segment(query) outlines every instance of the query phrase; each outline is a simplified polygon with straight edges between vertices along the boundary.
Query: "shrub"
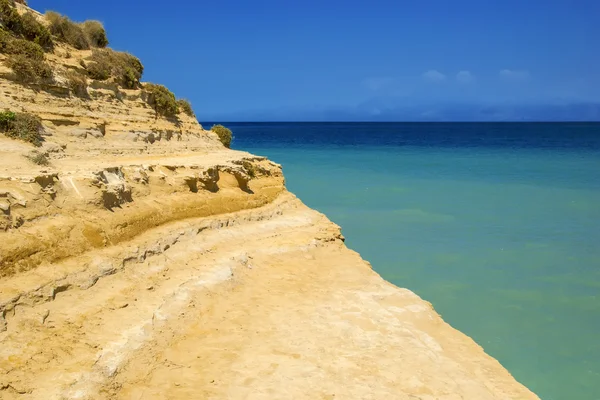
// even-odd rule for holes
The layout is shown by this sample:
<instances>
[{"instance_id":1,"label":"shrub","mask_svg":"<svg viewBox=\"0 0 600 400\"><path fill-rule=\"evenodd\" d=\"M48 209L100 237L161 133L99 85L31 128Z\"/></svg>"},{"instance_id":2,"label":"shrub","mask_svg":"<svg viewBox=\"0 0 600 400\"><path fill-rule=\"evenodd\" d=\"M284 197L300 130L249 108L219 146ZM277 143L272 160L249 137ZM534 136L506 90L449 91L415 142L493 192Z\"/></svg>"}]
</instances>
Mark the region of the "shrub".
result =
<instances>
[{"instance_id":1,"label":"shrub","mask_svg":"<svg viewBox=\"0 0 600 400\"><path fill-rule=\"evenodd\" d=\"M105 29L100 21L89 20L84 22L85 23L80 24L87 38L89 44L94 47L104 48L108 45L108 41Z\"/></svg>"},{"instance_id":2,"label":"shrub","mask_svg":"<svg viewBox=\"0 0 600 400\"><path fill-rule=\"evenodd\" d=\"M31 153L25 156L28 159L34 163L38 165L44 166L48 166L50 163L47 154L36 151L32 151Z\"/></svg>"},{"instance_id":3,"label":"shrub","mask_svg":"<svg viewBox=\"0 0 600 400\"><path fill-rule=\"evenodd\" d=\"M82 26L72 21L67 17L52 11L48 11L45 15L49 23L49 31L61 41L66 43L80 50L86 50L90 48L90 45Z\"/></svg>"},{"instance_id":4,"label":"shrub","mask_svg":"<svg viewBox=\"0 0 600 400\"><path fill-rule=\"evenodd\" d=\"M16 3L19 3L24 5L28 5L27 1L25 0L15 0Z\"/></svg>"},{"instance_id":5,"label":"shrub","mask_svg":"<svg viewBox=\"0 0 600 400\"><path fill-rule=\"evenodd\" d=\"M14 55L9 55L6 60L6 65L13 70L17 78L17 80L21 82L34 83L41 81L48 81L52 80L53 74L51 67L43 60L33 58L20 54L16 54Z\"/></svg>"},{"instance_id":6,"label":"shrub","mask_svg":"<svg viewBox=\"0 0 600 400\"><path fill-rule=\"evenodd\" d=\"M168 90L165 86L156 84L147 83L144 88L148 94L148 103L153 106L157 114L167 117L174 117L178 112L178 106L174 94Z\"/></svg>"},{"instance_id":7,"label":"shrub","mask_svg":"<svg viewBox=\"0 0 600 400\"><path fill-rule=\"evenodd\" d=\"M243 161L243 164L242 164L247 173L251 178L255 178L257 174L256 169L256 167L251 162L247 161Z\"/></svg>"},{"instance_id":8,"label":"shrub","mask_svg":"<svg viewBox=\"0 0 600 400\"><path fill-rule=\"evenodd\" d=\"M38 20L32 13L28 12L21 16L21 33L25 39L32 41L47 50L51 50L53 48L53 44L52 37L49 30L42 24Z\"/></svg>"},{"instance_id":9,"label":"shrub","mask_svg":"<svg viewBox=\"0 0 600 400\"><path fill-rule=\"evenodd\" d=\"M87 92L87 77L79 72L74 70L70 70L66 73L67 83L69 88L76 96L81 97L87 97L88 93Z\"/></svg>"},{"instance_id":10,"label":"shrub","mask_svg":"<svg viewBox=\"0 0 600 400\"><path fill-rule=\"evenodd\" d=\"M7 54L16 54L23 55L29 58L42 61L46 58L45 57L44 52L41 46L35 43L22 39L13 38L13 37L6 33L0 33L0 51Z\"/></svg>"},{"instance_id":11,"label":"shrub","mask_svg":"<svg viewBox=\"0 0 600 400\"><path fill-rule=\"evenodd\" d=\"M9 111L4 111L0 112L0 131L5 132L9 129L11 122L15 120L16 116L17 115L13 112Z\"/></svg>"},{"instance_id":12,"label":"shrub","mask_svg":"<svg viewBox=\"0 0 600 400\"><path fill-rule=\"evenodd\" d=\"M185 99L180 99L178 100L177 101L177 105L179 109L179 111L182 111L188 115L195 118L195 114L194 113L191 105L189 101Z\"/></svg>"},{"instance_id":13,"label":"shrub","mask_svg":"<svg viewBox=\"0 0 600 400\"><path fill-rule=\"evenodd\" d=\"M143 73L144 67L138 58L126 52L118 52L111 49L95 49L92 54L86 67L88 73L92 79L101 80L106 80L112 76L120 84L124 87L132 90L138 86Z\"/></svg>"},{"instance_id":14,"label":"shrub","mask_svg":"<svg viewBox=\"0 0 600 400\"><path fill-rule=\"evenodd\" d=\"M101 81L106 80L111 77L111 64L108 62L104 62L96 61L84 65L90 78Z\"/></svg>"},{"instance_id":15,"label":"shrub","mask_svg":"<svg viewBox=\"0 0 600 400\"><path fill-rule=\"evenodd\" d=\"M18 35L22 32L22 20L20 15L16 9L14 4L14 0L0 0L0 21L4 28Z\"/></svg>"},{"instance_id":16,"label":"shrub","mask_svg":"<svg viewBox=\"0 0 600 400\"><path fill-rule=\"evenodd\" d=\"M8 45L13 39L13 37L6 31L0 27L0 53L4 53L6 52L6 48Z\"/></svg>"},{"instance_id":17,"label":"shrub","mask_svg":"<svg viewBox=\"0 0 600 400\"><path fill-rule=\"evenodd\" d=\"M213 125L211 129L211 131L215 132L218 136L221 142L223 143L225 147L230 148L231 143L232 139L232 131L222 125Z\"/></svg>"},{"instance_id":18,"label":"shrub","mask_svg":"<svg viewBox=\"0 0 600 400\"><path fill-rule=\"evenodd\" d=\"M13 113L9 111L0 112L0 130L7 136L11 138L18 139L34 144L36 146L40 146L42 139L41 134L42 128L41 119L38 117L30 114L22 113Z\"/></svg>"},{"instance_id":19,"label":"shrub","mask_svg":"<svg viewBox=\"0 0 600 400\"><path fill-rule=\"evenodd\" d=\"M30 12L20 15L15 7L14 1L10 0L0 0L0 21L5 29L11 32L15 35L34 42L40 45L44 48L48 50L52 49L53 45L52 38L48 29L38 21L36 17Z\"/></svg>"}]
</instances>

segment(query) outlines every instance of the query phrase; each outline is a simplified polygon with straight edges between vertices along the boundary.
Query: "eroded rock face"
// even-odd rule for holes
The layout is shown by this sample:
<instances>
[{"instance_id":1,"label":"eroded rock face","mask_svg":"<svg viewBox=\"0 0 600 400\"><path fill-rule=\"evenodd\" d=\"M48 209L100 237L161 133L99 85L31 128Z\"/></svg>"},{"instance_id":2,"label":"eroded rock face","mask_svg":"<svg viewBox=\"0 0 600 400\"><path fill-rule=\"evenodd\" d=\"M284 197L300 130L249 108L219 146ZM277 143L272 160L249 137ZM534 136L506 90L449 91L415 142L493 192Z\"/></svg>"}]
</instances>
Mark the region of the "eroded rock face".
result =
<instances>
[{"instance_id":1,"label":"eroded rock face","mask_svg":"<svg viewBox=\"0 0 600 400\"><path fill-rule=\"evenodd\" d=\"M29 87L10 80L0 54L0 109L14 109L40 115L45 128L43 149L51 164L37 165L25 158L33 146L0 136L0 399L407 399L537 399L473 341L445 323L426 301L381 279L358 254L346 248L339 228L286 191L280 166L264 158L224 148L213 133L207 132L193 119L183 115L176 121L157 118L139 90L124 90L107 83L91 82L87 99L76 98L65 87ZM60 71L77 67L86 53L68 49L72 57L62 58L66 50L60 46L48 59Z\"/></svg>"}]
</instances>

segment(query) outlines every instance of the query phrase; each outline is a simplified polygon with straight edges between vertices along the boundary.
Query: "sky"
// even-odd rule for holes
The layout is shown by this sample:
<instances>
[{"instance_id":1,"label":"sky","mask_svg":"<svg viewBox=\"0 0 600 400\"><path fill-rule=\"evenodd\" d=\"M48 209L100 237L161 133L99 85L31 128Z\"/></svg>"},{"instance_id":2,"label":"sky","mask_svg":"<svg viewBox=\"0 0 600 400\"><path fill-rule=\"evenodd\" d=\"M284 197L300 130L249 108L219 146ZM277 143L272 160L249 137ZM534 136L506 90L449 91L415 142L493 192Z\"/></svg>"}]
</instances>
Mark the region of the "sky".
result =
<instances>
[{"instance_id":1,"label":"sky","mask_svg":"<svg viewBox=\"0 0 600 400\"><path fill-rule=\"evenodd\" d=\"M38 11L53 10L67 15L74 20L96 19L105 23L111 47L138 55L145 67L144 80L166 85L179 97L189 99L200 121L279 120L549 120L574 119L600 120L600 1L596 0L344 0L305 0L301 1L269 0L237 1L230 0L122 1L29 0L29 5Z\"/></svg>"}]
</instances>

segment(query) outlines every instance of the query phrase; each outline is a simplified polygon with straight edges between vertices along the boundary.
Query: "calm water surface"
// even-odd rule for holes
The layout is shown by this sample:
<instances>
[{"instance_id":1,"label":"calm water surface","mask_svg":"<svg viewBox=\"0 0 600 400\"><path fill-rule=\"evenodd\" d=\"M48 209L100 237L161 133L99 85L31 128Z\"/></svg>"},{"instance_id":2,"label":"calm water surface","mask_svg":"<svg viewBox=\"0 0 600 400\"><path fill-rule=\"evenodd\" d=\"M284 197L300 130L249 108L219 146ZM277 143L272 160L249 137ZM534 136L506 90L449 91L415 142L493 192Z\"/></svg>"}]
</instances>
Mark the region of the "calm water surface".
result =
<instances>
[{"instance_id":1,"label":"calm water surface","mask_svg":"<svg viewBox=\"0 0 600 400\"><path fill-rule=\"evenodd\" d=\"M342 227L348 246L360 252L385 279L414 291L431 302L451 325L471 336L541 398L552 400L600 400L600 124L508 124L298 123L228 123L234 132L233 147L264 155L283 165L288 187L308 205L323 212Z\"/></svg>"}]
</instances>

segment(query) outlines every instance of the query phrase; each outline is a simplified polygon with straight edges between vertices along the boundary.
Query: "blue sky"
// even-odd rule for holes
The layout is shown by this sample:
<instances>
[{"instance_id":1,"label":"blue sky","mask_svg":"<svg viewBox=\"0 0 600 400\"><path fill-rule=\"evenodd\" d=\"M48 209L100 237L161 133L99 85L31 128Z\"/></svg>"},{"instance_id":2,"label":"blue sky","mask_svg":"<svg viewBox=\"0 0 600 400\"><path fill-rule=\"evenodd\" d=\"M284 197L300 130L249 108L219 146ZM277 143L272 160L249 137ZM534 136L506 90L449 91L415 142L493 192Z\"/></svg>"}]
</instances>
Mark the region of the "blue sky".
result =
<instances>
[{"instance_id":1,"label":"blue sky","mask_svg":"<svg viewBox=\"0 0 600 400\"><path fill-rule=\"evenodd\" d=\"M481 0L347 1L307 0L299 2L275 0L236 1L227 0L169 2L154 0L139 2L116 1L30 0L30 6L40 11L51 9L69 15L73 20L98 19L105 23L113 49L128 51L140 57L146 68L143 80L166 84L177 96L190 99L200 120L355 120L386 119L390 120L497 119L600 119L600 22L600 0Z\"/></svg>"}]
</instances>

